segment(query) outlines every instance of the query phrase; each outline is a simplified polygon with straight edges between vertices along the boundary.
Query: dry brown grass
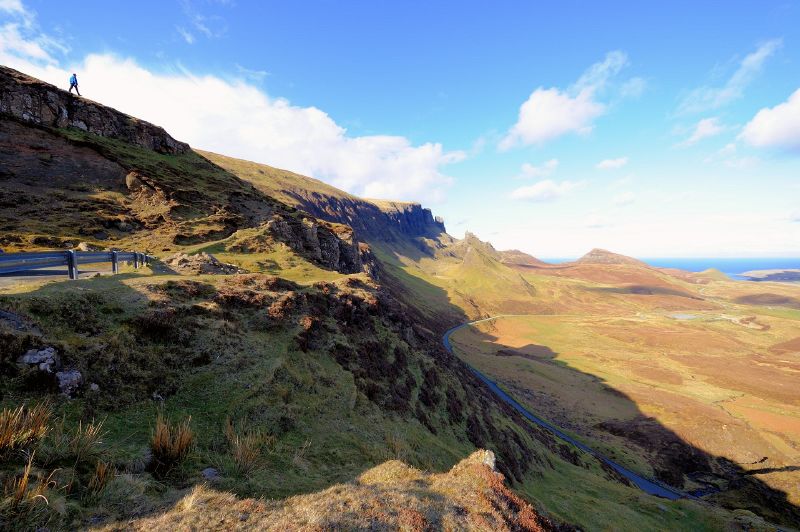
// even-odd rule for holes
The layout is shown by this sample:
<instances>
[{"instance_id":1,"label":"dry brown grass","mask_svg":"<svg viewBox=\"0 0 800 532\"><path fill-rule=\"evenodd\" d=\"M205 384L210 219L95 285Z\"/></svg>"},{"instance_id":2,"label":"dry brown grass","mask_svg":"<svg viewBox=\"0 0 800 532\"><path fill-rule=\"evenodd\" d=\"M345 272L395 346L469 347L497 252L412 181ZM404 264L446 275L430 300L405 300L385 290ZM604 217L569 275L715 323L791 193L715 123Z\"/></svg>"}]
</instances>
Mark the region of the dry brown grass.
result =
<instances>
[{"instance_id":1,"label":"dry brown grass","mask_svg":"<svg viewBox=\"0 0 800 532\"><path fill-rule=\"evenodd\" d=\"M166 475L178 464L184 460L191 450L194 440L194 434L190 425L191 417L175 425L160 414L157 418L150 445L152 456L151 470L155 476L160 477Z\"/></svg>"},{"instance_id":2,"label":"dry brown grass","mask_svg":"<svg viewBox=\"0 0 800 532\"><path fill-rule=\"evenodd\" d=\"M112 479L116 476L116 470L113 466L102 460L98 460L95 467L95 470L88 484L89 491L93 494L99 493L108 483Z\"/></svg>"},{"instance_id":3,"label":"dry brown grass","mask_svg":"<svg viewBox=\"0 0 800 532\"><path fill-rule=\"evenodd\" d=\"M537 531L558 529L555 525L505 486L504 477L492 469L493 454L480 450L445 473L428 474L396 461L389 461L366 472L353 482L335 485L321 492L293 497L282 501L240 500L231 494L212 490L203 486L197 486L171 509L158 516L111 525L105 530L223 530L242 529L265 530L460 530Z\"/></svg>"},{"instance_id":4,"label":"dry brown grass","mask_svg":"<svg viewBox=\"0 0 800 532\"><path fill-rule=\"evenodd\" d=\"M3 409L0 413L0 457L7 456L10 452L28 447L42 439L47 433L49 428L48 424L51 416L51 406L45 402L30 407L23 405L15 409Z\"/></svg>"},{"instance_id":5,"label":"dry brown grass","mask_svg":"<svg viewBox=\"0 0 800 532\"><path fill-rule=\"evenodd\" d=\"M266 435L259 431L247 432L243 434L236 430L231 420L227 418L225 429L225 433L230 449L231 457L233 461L236 472L242 475L247 475L260 466L261 459L262 448L272 444L274 440L273 436Z\"/></svg>"},{"instance_id":6,"label":"dry brown grass","mask_svg":"<svg viewBox=\"0 0 800 532\"><path fill-rule=\"evenodd\" d=\"M53 484L52 480L52 473L45 477L32 478L32 470L34 454L32 452L21 475L9 478L3 485L2 498L0 498L0 525L4 530L7 525L11 525L11 529L20 529L31 528L45 521L49 502L45 494Z\"/></svg>"},{"instance_id":7,"label":"dry brown grass","mask_svg":"<svg viewBox=\"0 0 800 532\"><path fill-rule=\"evenodd\" d=\"M78 426L69 440L69 445L70 455L75 458L76 462L81 462L96 452L101 444L104 433L102 429L103 422L92 422L85 424L79 422Z\"/></svg>"}]
</instances>

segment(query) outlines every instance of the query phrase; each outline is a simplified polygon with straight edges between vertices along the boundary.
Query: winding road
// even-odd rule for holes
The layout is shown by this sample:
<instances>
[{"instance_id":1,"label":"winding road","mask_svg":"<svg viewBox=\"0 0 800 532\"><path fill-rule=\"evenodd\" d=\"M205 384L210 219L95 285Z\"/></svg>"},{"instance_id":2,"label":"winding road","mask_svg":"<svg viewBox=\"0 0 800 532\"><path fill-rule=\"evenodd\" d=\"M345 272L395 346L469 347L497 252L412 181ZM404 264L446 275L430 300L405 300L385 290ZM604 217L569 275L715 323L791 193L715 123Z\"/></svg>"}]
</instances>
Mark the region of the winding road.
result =
<instances>
[{"instance_id":1,"label":"winding road","mask_svg":"<svg viewBox=\"0 0 800 532\"><path fill-rule=\"evenodd\" d=\"M497 384L475 368L468 364L471 371L482 381L501 399L515 409L527 419L550 432L558 438L571 444L585 452L590 454L610 467L646 493L671 500L696 497L656 481L647 479L628 469L568 435L555 426L540 418L528 410L500 388ZM445 332L442 338L442 342L447 351L455 355L450 339L451 335L458 330L476 324L508 316L501 315L465 323L452 328Z\"/></svg>"}]
</instances>

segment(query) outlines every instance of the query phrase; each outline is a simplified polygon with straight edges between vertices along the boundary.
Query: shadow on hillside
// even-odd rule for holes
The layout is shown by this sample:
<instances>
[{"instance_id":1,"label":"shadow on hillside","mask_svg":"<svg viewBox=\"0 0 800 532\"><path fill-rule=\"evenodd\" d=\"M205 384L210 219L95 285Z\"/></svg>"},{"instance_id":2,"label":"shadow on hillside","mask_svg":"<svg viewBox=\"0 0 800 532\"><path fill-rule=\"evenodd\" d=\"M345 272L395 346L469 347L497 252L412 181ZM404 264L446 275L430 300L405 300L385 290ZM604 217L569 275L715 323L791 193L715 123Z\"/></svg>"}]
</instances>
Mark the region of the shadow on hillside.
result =
<instances>
[{"instance_id":1,"label":"shadow on hillside","mask_svg":"<svg viewBox=\"0 0 800 532\"><path fill-rule=\"evenodd\" d=\"M800 471L800 465L747 470L726 458L712 455L691 445L656 419L644 414L627 394L610 386L601 378L552 359L543 348L553 352L545 346L533 344L511 347L498 342L498 337L472 327L471 332L481 342L487 342L499 348L497 355L480 355L505 357L516 356L542 364L555 364L562 370L574 372L581 382L587 378L601 387L595 401L604 402L603 394L608 394L617 400L625 401L626 412L635 411L633 418L624 421L612 420L598 423L594 428L623 439L632 447L640 450L639 454L646 456L654 471L657 480L679 489L688 489L690 493L716 505L730 509L747 509L772 522L796 527L800 522L800 509L788 500L787 494L766 484L754 475L778 472ZM503 387L513 397L530 406L531 412L537 416L536 406L537 395L513 382L497 380L497 384ZM575 427L578 439L588 443L581 435L580 427ZM685 483L690 479L694 485L691 489ZM557 425L559 420L549 420Z\"/></svg>"},{"instance_id":2,"label":"shadow on hillside","mask_svg":"<svg viewBox=\"0 0 800 532\"><path fill-rule=\"evenodd\" d=\"M771 472L771 467L749 472L723 458L713 456L693 447L656 420L639 412L638 417L627 423L609 423L603 430L624 438L645 451L652 461L659 480L680 488L686 476L705 488L698 493L711 502L727 508L746 508L774 522L795 525L800 522L800 510L787 500L786 494L768 486L753 475ZM396 297L406 303L404 310L413 322L431 331L435 338L451 326L468 321L465 313L451 303L447 292L405 272L401 268L385 266L381 283ZM38 297L62 292L72 286L80 288L103 285L116 292L120 302L142 296L122 282L135 274L121 274L116 276L93 279L75 284L56 283L44 286L31 295ZM507 356L515 356L521 352L541 363L552 363L557 353L546 345L530 344L522 347L501 346ZM460 379L470 379L470 385L479 387L481 399L492 395L469 371L453 368ZM77 313L67 319L84 320L82 334L91 338L94 316L83 313L77 308ZM156 382L164 378L162 374L169 364L152 365L150 361L142 359L148 365ZM605 392L627 401L638 411L634 402L624 394L600 381ZM143 387L138 391L141 403L150 401L150 388ZM511 408L500 409L517 423L525 423ZM485 333L481 340L494 342L494 337ZM798 466L790 466L779 470L794 471ZM186 360L187 368L194 366L194 361ZM588 375L567 366L566 370ZM113 389L109 386L101 384L101 389ZM522 399L512 387L510 392ZM492 449L493 441L487 441L487 446ZM409 286L415 287L414 291L407 291ZM598 377L587 375L598 382ZM87 360L87 364L100 362Z\"/></svg>"},{"instance_id":3,"label":"shadow on hillside","mask_svg":"<svg viewBox=\"0 0 800 532\"><path fill-rule=\"evenodd\" d=\"M585 290L595 292L619 294L648 295L659 295L683 297L698 300L702 300L702 298L681 290L664 287L643 285L630 285L618 287L584 287Z\"/></svg>"}]
</instances>

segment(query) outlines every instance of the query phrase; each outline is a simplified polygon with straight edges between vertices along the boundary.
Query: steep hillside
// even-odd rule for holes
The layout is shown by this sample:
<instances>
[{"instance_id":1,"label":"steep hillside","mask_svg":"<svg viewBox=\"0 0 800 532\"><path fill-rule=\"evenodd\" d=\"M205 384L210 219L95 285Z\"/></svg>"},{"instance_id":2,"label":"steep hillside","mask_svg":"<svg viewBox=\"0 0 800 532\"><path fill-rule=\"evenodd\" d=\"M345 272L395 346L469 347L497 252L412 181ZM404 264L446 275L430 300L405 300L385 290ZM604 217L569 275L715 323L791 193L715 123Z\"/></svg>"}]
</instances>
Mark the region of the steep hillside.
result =
<instances>
[{"instance_id":1,"label":"steep hillside","mask_svg":"<svg viewBox=\"0 0 800 532\"><path fill-rule=\"evenodd\" d=\"M502 261L503 255L474 237L455 242L428 210L412 204L358 200L315 181L285 173L279 186L262 166L198 154L156 127L3 68L0 96L0 226L4 249L27 250L87 245L144 249L163 257L174 252L209 252L251 273L232 275L182 275L166 266L71 282L15 284L0 291L0 527L74 528L138 526L188 524L195 500L208 503L197 518L223 527L233 508L289 520L306 507L325 515L336 502L363 501L341 525L390 526L408 517L416 524L488 520L486 527L570 522L584 528L721 528L764 522L686 500L664 501L643 494L594 457L561 442L497 398L463 363L440 346L441 330L488 311L538 309L540 287ZM500 475L459 462L479 448L493 450ZM450 474L422 474L387 461L399 459L417 469ZM204 482L214 491L192 488Z\"/></svg>"}]
</instances>

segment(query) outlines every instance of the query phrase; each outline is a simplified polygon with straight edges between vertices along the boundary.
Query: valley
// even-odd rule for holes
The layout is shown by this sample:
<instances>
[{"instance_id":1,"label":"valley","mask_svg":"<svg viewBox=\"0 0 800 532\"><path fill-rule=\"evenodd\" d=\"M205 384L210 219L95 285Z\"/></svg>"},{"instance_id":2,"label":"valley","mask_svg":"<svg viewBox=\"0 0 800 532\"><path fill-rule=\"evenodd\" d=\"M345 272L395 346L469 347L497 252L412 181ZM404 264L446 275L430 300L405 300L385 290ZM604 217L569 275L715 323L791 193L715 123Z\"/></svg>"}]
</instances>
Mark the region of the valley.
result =
<instances>
[{"instance_id":1,"label":"valley","mask_svg":"<svg viewBox=\"0 0 800 532\"><path fill-rule=\"evenodd\" d=\"M444 222L418 203L363 199L294 172L189 148L157 127L2 66L0 70L0 246L7 252L78 248L142 250L157 258L153 267L72 281L29 278L0 286L0 526L61 529L247 528L548 530L597 529L771 530L798 524L798 396L793 385L797 371L800 288L789 284L731 282L718 276L652 268L636 260L597 249L572 264L550 265L519 251L500 251L468 232L462 240L447 234ZM471 365L487 375L528 409L640 475L699 495L671 500L646 494L594 455L557 438L500 399L469 370ZM458 330L451 338L456 357L441 345L441 335L456 325L491 316L501 317ZM61 381L65 372L77 377L68 388Z\"/></svg>"}]
</instances>

